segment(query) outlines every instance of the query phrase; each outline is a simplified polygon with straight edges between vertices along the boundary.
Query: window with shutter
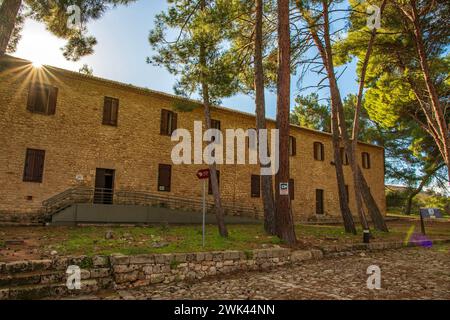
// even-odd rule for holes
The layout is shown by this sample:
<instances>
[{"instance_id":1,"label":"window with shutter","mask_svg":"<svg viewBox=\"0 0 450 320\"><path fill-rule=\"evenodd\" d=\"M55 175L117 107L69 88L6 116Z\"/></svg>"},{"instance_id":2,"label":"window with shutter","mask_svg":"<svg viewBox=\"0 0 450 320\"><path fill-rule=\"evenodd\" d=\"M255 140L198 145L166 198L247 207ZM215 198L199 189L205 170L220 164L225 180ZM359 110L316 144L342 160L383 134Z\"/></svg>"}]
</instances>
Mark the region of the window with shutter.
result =
<instances>
[{"instance_id":1,"label":"window with shutter","mask_svg":"<svg viewBox=\"0 0 450 320\"><path fill-rule=\"evenodd\" d=\"M370 154L366 152L363 152L362 155L362 165L364 169L370 169L371 166L370 161Z\"/></svg>"},{"instance_id":2,"label":"window with shutter","mask_svg":"<svg viewBox=\"0 0 450 320\"><path fill-rule=\"evenodd\" d=\"M109 97L105 97L104 99L103 120L102 122L104 125L117 126L118 118L119 99Z\"/></svg>"},{"instance_id":3,"label":"window with shutter","mask_svg":"<svg viewBox=\"0 0 450 320\"><path fill-rule=\"evenodd\" d=\"M209 178L208 181L208 194L213 194L212 189L211 182L211 178ZM216 170L217 174L217 177L219 189L220 189L220 171L218 170Z\"/></svg>"},{"instance_id":4,"label":"window with shutter","mask_svg":"<svg viewBox=\"0 0 450 320\"><path fill-rule=\"evenodd\" d=\"M170 192L171 188L171 165L161 164L159 164L158 181L158 191L161 191Z\"/></svg>"},{"instance_id":5,"label":"window with shutter","mask_svg":"<svg viewBox=\"0 0 450 320\"><path fill-rule=\"evenodd\" d=\"M343 147L341 147L340 150L340 154L343 166L344 165L348 165L349 163L348 156Z\"/></svg>"},{"instance_id":6,"label":"window with shutter","mask_svg":"<svg viewBox=\"0 0 450 320\"><path fill-rule=\"evenodd\" d=\"M296 138L292 136L289 136L289 155L291 156L295 156L296 154Z\"/></svg>"},{"instance_id":7,"label":"window with shutter","mask_svg":"<svg viewBox=\"0 0 450 320\"><path fill-rule=\"evenodd\" d=\"M43 180L43 175L45 155L45 151L43 150L31 149L27 149L26 154L24 169L23 180L25 182L36 182L41 183Z\"/></svg>"},{"instance_id":8,"label":"window with shutter","mask_svg":"<svg viewBox=\"0 0 450 320\"><path fill-rule=\"evenodd\" d=\"M322 143L318 142L314 142L314 149L313 151L314 155L314 159L318 161L324 161L324 146Z\"/></svg>"},{"instance_id":9,"label":"window with shutter","mask_svg":"<svg viewBox=\"0 0 450 320\"><path fill-rule=\"evenodd\" d=\"M295 184L294 179L289 179L289 195L291 200L294 200L295 196Z\"/></svg>"},{"instance_id":10,"label":"window with shutter","mask_svg":"<svg viewBox=\"0 0 450 320\"><path fill-rule=\"evenodd\" d=\"M221 130L221 122L218 120L211 119L211 128L214 129Z\"/></svg>"},{"instance_id":11,"label":"window with shutter","mask_svg":"<svg viewBox=\"0 0 450 320\"><path fill-rule=\"evenodd\" d=\"M251 197L255 197L258 198L260 197L260 188L261 190L260 183L260 175L251 175Z\"/></svg>"},{"instance_id":12,"label":"window with shutter","mask_svg":"<svg viewBox=\"0 0 450 320\"><path fill-rule=\"evenodd\" d=\"M321 215L325 214L324 213L324 190L320 189L316 189L316 214Z\"/></svg>"},{"instance_id":13,"label":"window with shutter","mask_svg":"<svg viewBox=\"0 0 450 320\"><path fill-rule=\"evenodd\" d=\"M32 83L30 86L27 105L27 108L30 112L43 114L47 115L51 115L55 114L57 101L58 88L45 84L37 83Z\"/></svg>"},{"instance_id":14,"label":"window with shutter","mask_svg":"<svg viewBox=\"0 0 450 320\"><path fill-rule=\"evenodd\" d=\"M161 112L160 135L166 135L171 136L173 132L177 129L177 113L168 110L162 109Z\"/></svg>"}]
</instances>

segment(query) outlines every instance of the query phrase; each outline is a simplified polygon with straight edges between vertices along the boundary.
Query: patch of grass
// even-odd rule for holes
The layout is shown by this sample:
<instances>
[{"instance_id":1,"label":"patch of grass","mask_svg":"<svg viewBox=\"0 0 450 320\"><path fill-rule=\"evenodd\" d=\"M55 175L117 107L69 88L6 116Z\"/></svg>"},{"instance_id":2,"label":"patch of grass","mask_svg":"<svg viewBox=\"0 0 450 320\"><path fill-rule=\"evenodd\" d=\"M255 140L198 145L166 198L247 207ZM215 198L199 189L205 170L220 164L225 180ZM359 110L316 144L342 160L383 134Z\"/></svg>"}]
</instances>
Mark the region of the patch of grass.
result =
<instances>
[{"instance_id":1,"label":"patch of grass","mask_svg":"<svg viewBox=\"0 0 450 320\"><path fill-rule=\"evenodd\" d=\"M5 242L1 240L0 241L0 248L6 247L5 246Z\"/></svg>"},{"instance_id":2,"label":"patch of grass","mask_svg":"<svg viewBox=\"0 0 450 320\"><path fill-rule=\"evenodd\" d=\"M164 225L162 226L117 227L101 227L97 226L79 227L45 227L1 228L0 251L5 239L13 237L27 237L29 243L33 243L44 256L48 256L52 250L56 250L59 255L108 255L114 253L121 253L127 255L154 253L198 252L204 251L227 250L240 250L249 255L252 249L284 244L278 237L270 236L265 233L262 225L228 225L229 238L221 238L215 225L207 225L205 247L202 246L202 225ZM301 246L310 247L330 244L357 243L362 242L362 232L359 226L357 235L347 234L342 225L296 225L296 232ZM390 233L376 232L372 227L373 241L387 241L398 240L403 241L406 237L410 228L414 226L416 233L420 232L420 221L402 219L397 221L388 222ZM448 238L450 234L450 223L428 222L426 226L427 236L432 239L441 238ZM113 239L105 239L105 234L110 229L113 234Z\"/></svg>"},{"instance_id":3,"label":"patch of grass","mask_svg":"<svg viewBox=\"0 0 450 320\"><path fill-rule=\"evenodd\" d=\"M209 224L206 228L206 236L205 247L202 246L202 231L201 226L125 227L115 227L111 228L101 227L80 227L68 228L66 238L54 248L61 254L84 254L89 256L100 254L122 253L127 255L149 253L164 253L181 252L227 250L227 249L242 250L257 248L264 244L279 244L280 240L276 237L266 235L262 227L258 225L237 225L229 226L229 237L225 239L218 234L217 227ZM108 240L104 239L106 230L112 230L114 237ZM162 242L169 244L158 248L151 245Z\"/></svg>"},{"instance_id":4,"label":"patch of grass","mask_svg":"<svg viewBox=\"0 0 450 320\"><path fill-rule=\"evenodd\" d=\"M181 262L175 261L177 260L172 260L170 264L170 269L172 269L172 270L177 268L180 263Z\"/></svg>"},{"instance_id":5,"label":"patch of grass","mask_svg":"<svg viewBox=\"0 0 450 320\"><path fill-rule=\"evenodd\" d=\"M253 259L253 252L249 250L244 250L244 254L245 254L247 260L249 260Z\"/></svg>"}]
</instances>

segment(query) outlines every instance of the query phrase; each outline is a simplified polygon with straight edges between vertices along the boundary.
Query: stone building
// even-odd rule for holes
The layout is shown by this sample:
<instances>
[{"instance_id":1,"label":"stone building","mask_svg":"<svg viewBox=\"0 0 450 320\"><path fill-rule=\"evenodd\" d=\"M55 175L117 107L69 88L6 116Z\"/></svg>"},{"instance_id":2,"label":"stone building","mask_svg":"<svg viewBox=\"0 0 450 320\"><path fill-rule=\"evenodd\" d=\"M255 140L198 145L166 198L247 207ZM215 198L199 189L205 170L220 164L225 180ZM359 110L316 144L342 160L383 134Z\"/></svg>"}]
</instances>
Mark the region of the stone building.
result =
<instances>
[{"instance_id":1,"label":"stone building","mask_svg":"<svg viewBox=\"0 0 450 320\"><path fill-rule=\"evenodd\" d=\"M88 201L105 204L118 203L120 191L126 203L137 203L143 197L173 204L200 201L202 193L202 183L196 177L196 171L206 165L174 165L171 160L171 149L178 142L172 142L170 135L175 128L193 129L195 121L203 121L203 111L195 102L171 95L48 66L36 69L30 62L6 56L0 64L0 220L33 218L43 213L48 199L59 200L71 194L68 190L94 190ZM291 185L290 189L294 216L297 220L310 218L339 217L339 208L330 134L291 125ZM225 164L218 166L221 197L229 214L253 215L248 208L261 215L259 165ZM358 159L375 199L383 213L385 212L384 174L384 149L374 145L359 142ZM255 115L215 106L212 110L213 125L218 128L255 128ZM351 169L347 164L344 168L347 183L351 183ZM354 192L349 192L350 207L355 211ZM181 104L193 107L191 111L178 111ZM268 128L274 128L275 122L269 119ZM212 195L208 195L208 201L212 203Z\"/></svg>"}]
</instances>

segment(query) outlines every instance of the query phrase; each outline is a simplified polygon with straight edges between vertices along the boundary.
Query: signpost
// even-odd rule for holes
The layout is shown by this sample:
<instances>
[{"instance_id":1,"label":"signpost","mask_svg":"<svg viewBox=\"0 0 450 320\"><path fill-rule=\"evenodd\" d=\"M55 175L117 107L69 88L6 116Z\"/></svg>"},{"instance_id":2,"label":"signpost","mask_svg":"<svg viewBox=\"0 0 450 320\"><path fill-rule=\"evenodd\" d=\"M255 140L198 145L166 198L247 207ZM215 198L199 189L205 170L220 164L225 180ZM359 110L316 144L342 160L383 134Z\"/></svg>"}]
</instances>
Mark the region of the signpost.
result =
<instances>
[{"instance_id":1,"label":"signpost","mask_svg":"<svg viewBox=\"0 0 450 320\"><path fill-rule=\"evenodd\" d=\"M421 230L423 235L427 234L425 232L424 218L429 218L433 219L438 218L443 218L441 211L437 208L420 208L419 211L421 223Z\"/></svg>"},{"instance_id":2,"label":"signpost","mask_svg":"<svg viewBox=\"0 0 450 320\"><path fill-rule=\"evenodd\" d=\"M203 180L203 209L202 228L202 245L204 248L205 244L205 229L206 209L206 180L210 177L210 173L209 169L200 169L202 170L198 170L197 174L198 179Z\"/></svg>"}]
</instances>

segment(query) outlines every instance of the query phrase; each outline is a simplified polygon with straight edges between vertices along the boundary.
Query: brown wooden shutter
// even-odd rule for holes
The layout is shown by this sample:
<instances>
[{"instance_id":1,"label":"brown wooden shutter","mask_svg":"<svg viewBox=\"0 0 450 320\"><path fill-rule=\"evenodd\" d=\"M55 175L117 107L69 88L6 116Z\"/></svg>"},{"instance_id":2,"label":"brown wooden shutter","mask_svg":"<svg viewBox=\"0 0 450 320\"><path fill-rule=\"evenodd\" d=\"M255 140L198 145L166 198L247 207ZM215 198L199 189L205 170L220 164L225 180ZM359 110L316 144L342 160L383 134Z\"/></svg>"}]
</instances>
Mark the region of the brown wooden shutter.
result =
<instances>
[{"instance_id":1,"label":"brown wooden shutter","mask_svg":"<svg viewBox=\"0 0 450 320\"><path fill-rule=\"evenodd\" d=\"M344 148L342 146L340 149L340 153L343 166L344 165L348 165L349 163L347 153L346 153Z\"/></svg>"},{"instance_id":2,"label":"brown wooden shutter","mask_svg":"<svg viewBox=\"0 0 450 320\"><path fill-rule=\"evenodd\" d=\"M44 163L45 157L45 151L43 150L27 149L24 170L23 181L30 182L42 182L43 178Z\"/></svg>"},{"instance_id":3,"label":"brown wooden shutter","mask_svg":"<svg viewBox=\"0 0 450 320\"><path fill-rule=\"evenodd\" d=\"M324 215L324 201L323 197L324 195L324 191L320 189L316 189L316 214L322 215L323 213Z\"/></svg>"},{"instance_id":4,"label":"brown wooden shutter","mask_svg":"<svg viewBox=\"0 0 450 320\"><path fill-rule=\"evenodd\" d=\"M110 123L111 115L111 108L112 102L111 98L105 96L104 101L103 115L103 119L102 123L106 125L107 125Z\"/></svg>"},{"instance_id":5,"label":"brown wooden shutter","mask_svg":"<svg viewBox=\"0 0 450 320\"><path fill-rule=\"evenodd\" d=\"M45 157L45 151L40 150L35 153L35 174L36 182L42 182L43 178L44 163Z\"/></svg>"},{"instance_id":6,"label":"brown wooden shutter","mask_svg":"<svg viewBox=\"0 0 450 320\"><path fill-rule=\"evenodd\" d=\"M221 128L221 122L218 120L211 119L211 127L212 129L216 129L220 130Z\"/></svg>"},{"instance_id":7,"label":"brown wooden shutter","mask_svg":"<svg viewBox=\"0 0 450 320\"><path fill-rule=\"evenodd\" d=\"M172 135L172 134L177 128L177 113L171 112L172 114L172 119L171 132L168 134Z\"/></svg>"},{"instance_id":8,"label":"brown wooden shutter","mask_svg":"<svg viewBox=\"0 0 450 320\"><path fill-rule=\"evenodd\" d=\"M37 89L36 84L32 83L33 84L30 84L28 97L27 106L27 110L31 111L32 113L35 109L35 107L37 95L38 90Z\"/></svg>"},{"instance_id":9,"label":"brown wooden shutter","mask_svg":"<svg viewBox=\"0 0 450 320\"><path fill-rule=\"evenodd\" d=\"M295 196L295 186L294 179L289 179L289 192L290 200L294 200Z\"/></svg>"},{"instance_id":10,"label":"brown wooden shutter","mask_svg":"<svg viewBox=\"0 0 450 320\"><path fill-rule=\"evenodd\" d=\"M370 157L369 153L365 152L363 152L362 155L362 164L363 168L368 169L370 168Z\"/></svg>"},{"instance_id":11,"label":"brown wooden shutter","mask_svg":"<svg viewBox=\"0 0 450 320\"><path fill-rule=\"evenodd\" d=\"M119 100L117 99L111 99L111 100L110 123L112 125L117 126L119 104Z\"/></svg>"},{"instance_id":12,"label":"brown wooden shutter","mask_svg":"<svg viewBox=\"0 0 450 320\"><path fill-rule=\"evenodd\" d=\"M161 111L160 128L160 134L163 135L167 135L168 133L168 110L162 109Z\"/></svg>"},{"instance_id":13,"label":"brown wooden shutter","mask_svg":"<svg viewBox=\"0 0 450 320\"><path fill-rule=\"evenodd\" d=\"M251 197L255 197L259 198L260 196L260 189L261 191L260 183L261 179L259 175L251 175Z\"/></svg>"},{"instance_id":14,"label":"brown wooden shutter","mask_svg":"<svg viewBox=\"0 0 450 320\"><path fill-rule=\"evenodd\" d=\"M296 154L296 138L292 136L289 136L290 150L290 154L291 156L295 156Z\"/></svg>"},{"instance_id":15,"label":"brown wooden shutter","mask_svg":"<svg viewBox=\"0 0 450 320\"><path fill-rule=\"evenodd\" d=\"M171 188L171 165L159 164L158 183L158 191L163 191L170 192Z\"/></svg>"},{"instance_id":16,"label":"brown wooden shutter","mask_svg":"<svg viewBox=\"0 0 450 320\"><path fill-rule=\"evenodd\" d=\"M49 92L48 107L47 111L48 115L54 115L56 110L57 98L58 92L58 88L54 87L50 87L48 88Z\"/></svg>"}]
</instances>

